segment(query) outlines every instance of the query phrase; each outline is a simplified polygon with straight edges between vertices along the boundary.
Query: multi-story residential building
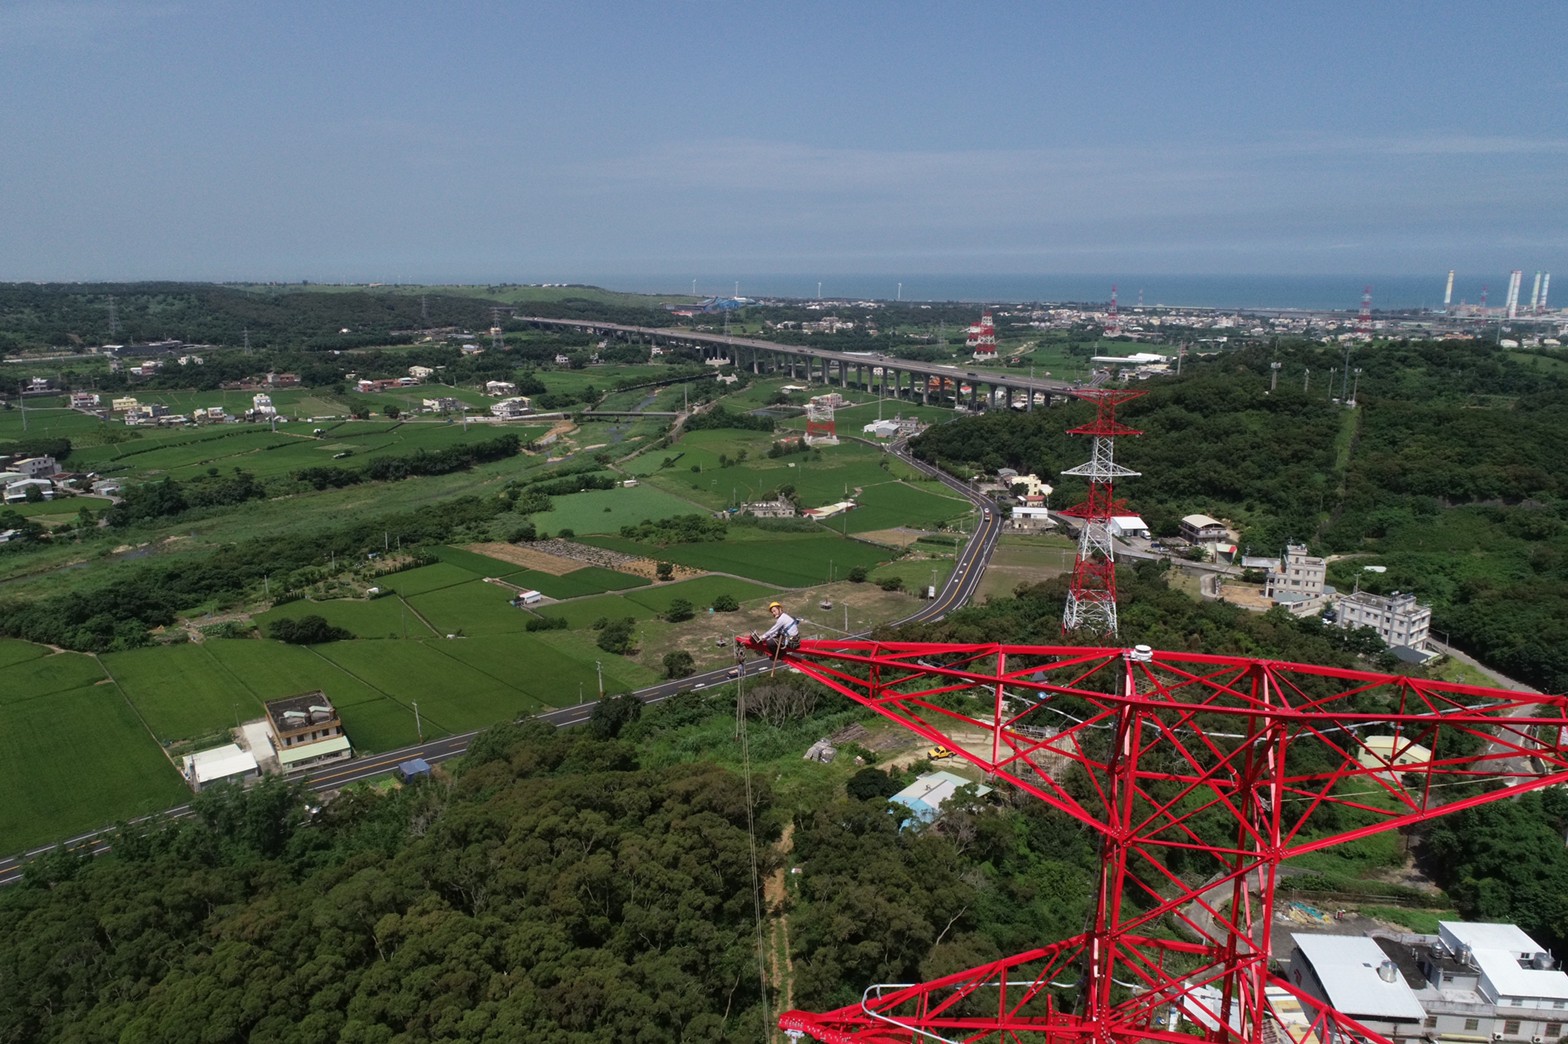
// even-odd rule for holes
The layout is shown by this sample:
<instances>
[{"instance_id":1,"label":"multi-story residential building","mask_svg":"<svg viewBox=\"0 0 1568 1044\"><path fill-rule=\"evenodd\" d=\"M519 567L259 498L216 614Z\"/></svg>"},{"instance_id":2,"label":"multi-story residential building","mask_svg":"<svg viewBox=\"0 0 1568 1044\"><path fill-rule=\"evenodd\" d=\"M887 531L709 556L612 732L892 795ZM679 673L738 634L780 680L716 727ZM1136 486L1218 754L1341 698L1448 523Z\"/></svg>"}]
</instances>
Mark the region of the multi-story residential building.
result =
<instances>
[{"instance_id":1,"label":"multi-story residential building","mask_svg":"<svg viewBox=\"0 0 1568 1044\"><path fill-rule=\"evenodd\" d=\"M352 753L351 745L338 714L322 691L318 690L282 699L267 701L265 708L271 743L280 768L287 772L327 761L350 758Z\"/></svg>"},{"instance_id":2,"label":"multi-story residential building","mask_svg":"<svg viewBox=\"0 0 1568 1044\"><path fill-rule=\"evenodd\" d=\"M1422 649L1428 640L1431 620L1431 605L1417 604L1414 594L1395 592L1388 597L1357 591L1338 597L1335 607L1337 625L1346 629L1370 626L1388 646Z\"/></svg>"},{"instance_id":3,"label":"multi-story residential building","mask_svg":"<svg viewBox=\"0 0 1568 1044\"><path fill-rule=\"evenodd\" d=\"M1293 544L1287 546L1276 567L1270 570L1265 583L1265 596L1277 604L1286 606L1295 616L1306 616L1320 612L1326 603L1326 597L1330 590L1326 584L1326 563L1324 558L1310 555L1305 545Z\"/></svg>"}]
</instances>

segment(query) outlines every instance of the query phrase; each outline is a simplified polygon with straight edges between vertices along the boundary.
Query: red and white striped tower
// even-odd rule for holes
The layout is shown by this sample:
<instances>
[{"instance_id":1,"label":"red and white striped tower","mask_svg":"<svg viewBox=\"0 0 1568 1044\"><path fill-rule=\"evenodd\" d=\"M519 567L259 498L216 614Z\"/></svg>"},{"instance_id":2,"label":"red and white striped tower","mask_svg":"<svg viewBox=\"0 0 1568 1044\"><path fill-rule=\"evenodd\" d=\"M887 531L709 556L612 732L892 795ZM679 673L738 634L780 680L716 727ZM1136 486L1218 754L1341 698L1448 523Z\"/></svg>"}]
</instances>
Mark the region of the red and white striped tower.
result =
<instances>
[{"instance_id":1,"label":"red and white striped tower","mask_svg":"<svg viewBox=\"0 0 1568 1044\"><path fill-rule=\"evenodd\" d=\"M972 357L978 360L995 359L997 354L997 343L992 313L988 311L983 313L979 323L968 328L966 342L966 346Z\"/></svg>"},{"instance_id":2,"label":"red and white striped tower","mask_svg":"<svg viewBox=\"0 0 1568 1044\"><path fill-rule=\"evenodd\" d=\"M1372 333L1372 325L1371 304L1372 288L1368 284L1364 289L1357 324L1357 334L1361 339L1370 340Z\"/></svg>"},{"instance_id":3,"label":"red and white striped tower","mask_svg":"<svg viewBox=\"0 0 1568 1044\"><path fill-rule=\"evenodd\" d=\"M1122 329L1118 313L1117 296L1117 286L1113 284L1107 318L1103 333L1107 337L1120 336Z\"/></svg>"},{"instance_id":4,"label":"red and white striped tower","mask_svg":"<svg viewBox=\"0 0 1568 1044\"><path fill-rule=\"evenodd\" d=\"M835 446L839 444L834 417L834 405L825 395L813 399L806 407L807 424L805 438L806 444L810 446Z\"/></svg>"},{"instance_id":5,"label":"red and white striped tower","mask_svg":"<svg viewBox=\"0 0 1568 1044\"><path fill-rule=\"evenodd\" d=\"M1115 418L1115 406L1147 393L1129 389L1086 389L1071 393L1097 406L1095 422L1068 432L1092 437L1091 461L1061 473L1086 477L1090 483L1088 499L1062 513L1082 520L1072 583L1063 615L1063 633L1084 630L1114 637L1118 628L1116 603L1114 549L1110 521L1123 506L1114 497L1114 479L1140 474L1114 463L1114 440L1117 435L1138 435L1142 432L1120 425Z\"/></svg>"}]
</instances>

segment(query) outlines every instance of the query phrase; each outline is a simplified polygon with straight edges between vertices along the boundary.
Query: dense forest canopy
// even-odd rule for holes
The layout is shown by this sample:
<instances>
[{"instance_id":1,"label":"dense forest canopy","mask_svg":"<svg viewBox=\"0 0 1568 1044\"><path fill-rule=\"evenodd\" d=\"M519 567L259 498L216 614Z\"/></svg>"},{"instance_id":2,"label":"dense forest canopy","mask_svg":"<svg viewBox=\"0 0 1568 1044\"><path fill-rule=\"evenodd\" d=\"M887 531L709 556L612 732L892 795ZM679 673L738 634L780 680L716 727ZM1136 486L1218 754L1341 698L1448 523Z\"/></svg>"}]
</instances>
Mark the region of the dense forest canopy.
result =
<instances>
[{"instance_id":1,"label":"dense forest canopy","mask_svg":"<svg viewBox=\"0 0 1568 1044\"><path fill-rule=\"evenodd\" d=\"M604 700L587 728L558 732L539 723L501 726L478 737L447 778L384 791L349 791L317 810L301 793L274 781L248 792L218 788L197 796L195 817L123 830L108 856L93 861L61 849L33 863L23 884L0 892L0 1040L296 1041L685 1039L759 1041L782 1000L758 972L753 876L797 867L766 915L788 917L794 1005L818 1010L854 1001L866 983L933 978L1081 931L1091 901L1098 847L1085 827L1015 792L960 796L935 825L913 830L886 800L911 774L875 766L847 776L848 787L824 793L822 779L778 793L768 783L812 741L860 715L795 675L782 675L749 691L752 802L736 760L733 693L708 691L638 709L625 700ZM1468 917L1516 918L1545 941L1562 939L1568 863L1558 834L1568 810L1552 795L1477 810L1427 828L1426 857ZM1218 602L1197 602L1167 586L1163 564L1124 570L1123 641L1352 667L1378 643L1279 611L1258 615ZM900 637L952 642L1058 642L1064 583L1058 578L900 633ZM1196 817L1192 829L1218 842L1227 837L1228 817ZM1171 852L1170 871L1201 880L1213 867ZM774 846L791 834L787 865ZM1524 843L1540 858L1515 858Z\"/></svg>"},{"instance_id":2,"label":"dense forest canopy","mask_svg":"<svg viewBox=\"0 0 1568 1044\"><path fill-rule=\"evenodd\" d=\"M1490 665L1551 692L1568 689L1568 461L1556 448L1568 410L1568 378L1489 344L1468 342L1379 343L1356 349L1359 386L1356 407L1349 410L1327 395L1330 369L1344 360L1342 349L1312 344L1252 347L1189 363L1180 379L1147 383L1147 394L1120 407L1117 419L1143 434L1116 440L1116 461L1141 473L1117 484L1117 494L1160 535L1175 536L1181 516L1198 512L1234 522L1245 553L1276 556L1287 542L1306 542L1315 553L1343 557L1330 570L1331 583L1383 593L1410 591L1434 605L1434 628ZM910 444L916 454L961 474L1011 467L1056 482L1051 505L1066 507L1085 498L1083 481L1059 473L1089 458L1088 439L1066 434L1094 415L1088 403L1021 415L993 413L930 429ZM1270 391L1270 363L1281 360L1286 376ZM1363 573L1361 564L1385 564L1384 573Z\"/></svg>"}]
</instances>

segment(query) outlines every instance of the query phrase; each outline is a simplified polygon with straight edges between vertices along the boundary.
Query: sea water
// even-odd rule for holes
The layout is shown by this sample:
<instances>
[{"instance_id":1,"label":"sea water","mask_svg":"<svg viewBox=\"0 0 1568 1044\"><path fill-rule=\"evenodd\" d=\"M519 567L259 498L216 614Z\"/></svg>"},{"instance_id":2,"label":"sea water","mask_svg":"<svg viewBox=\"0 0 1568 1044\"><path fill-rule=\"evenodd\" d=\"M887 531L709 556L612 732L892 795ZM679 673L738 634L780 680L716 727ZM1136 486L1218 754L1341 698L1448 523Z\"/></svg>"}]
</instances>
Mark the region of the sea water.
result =
<instances>
[{"instance_id":1,"label":"sea water","mask_svg":"<svg viewBox=\"0 0 1568 1044\"><path fill-rule=\"evenodd\" d=\"M577 280L617 291L690 295L694 280L698 296L900 300L908 302L964 302L1001 304L1027 302L1106 304L1116 285L1119 310L1135 308L1140 298L1146 306L1198 307L1224 309L1359 310L1364 289L1370 285L1373 310L1441 309L1447 272L1424 275L1216 275L1034 274L875 274L823 276L804 274L747 274L695 276L620 274ZM1507 273L1492 277L1456 278L1452 303L1478 303L1483 285L1491 285L1491 305L1501 305Z\"/></svg>"}]
</instances>

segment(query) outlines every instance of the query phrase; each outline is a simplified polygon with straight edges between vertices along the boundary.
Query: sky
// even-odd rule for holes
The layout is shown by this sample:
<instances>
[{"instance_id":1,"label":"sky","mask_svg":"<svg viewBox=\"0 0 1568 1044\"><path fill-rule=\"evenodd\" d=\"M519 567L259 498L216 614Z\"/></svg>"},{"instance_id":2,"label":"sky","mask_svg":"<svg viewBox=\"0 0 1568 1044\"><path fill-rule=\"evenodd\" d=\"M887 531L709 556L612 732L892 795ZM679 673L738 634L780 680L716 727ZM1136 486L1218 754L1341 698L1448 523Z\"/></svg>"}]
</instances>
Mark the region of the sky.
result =
<instances>
[{"instance_id":1,"label":"sky","mask_svg":"<svg viewBox=\"0 0 1568 1044\"><path fill-rule=\"evenodd\" d=\"M1568 4L1501 2L997 2L692 0L430 1L0 0L0 279L388 282L557 282L668 275L672 289L730 273L1390 273L1568 270Z\"/></svg>"}]
</instances>

